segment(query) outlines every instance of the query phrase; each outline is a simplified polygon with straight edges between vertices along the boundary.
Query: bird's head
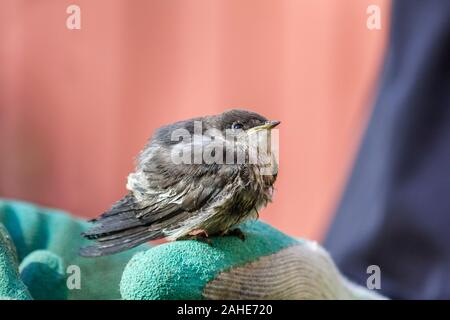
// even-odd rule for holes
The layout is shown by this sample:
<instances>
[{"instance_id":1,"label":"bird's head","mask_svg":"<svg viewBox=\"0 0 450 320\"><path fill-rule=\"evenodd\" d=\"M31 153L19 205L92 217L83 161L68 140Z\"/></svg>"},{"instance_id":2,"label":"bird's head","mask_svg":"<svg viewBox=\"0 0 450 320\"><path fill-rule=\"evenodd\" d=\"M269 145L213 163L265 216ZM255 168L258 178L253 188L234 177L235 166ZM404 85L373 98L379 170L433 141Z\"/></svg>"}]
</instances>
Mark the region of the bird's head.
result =
<instances>
[{"instance_id":1,"label":"bird's head","mask_svg":"<svg viewBox=\"0 0 450 320\"><path fill-rule=\"evenodd\" d=\"M262 116L254 112L249 111L241 109L232 109L217 115L207 117L207 121L205 121L206 129L212 128L216 129L221 130L224 135L230 131L242 131L251 134L257 132L261 130L270 130L277 126L281 121L269 120Z\"/></svg>"},{"instance_id":2,"label":"bird's head","mask_svg":"<svg viewBox=\"0 0 450 320\"><path fill-rule=\"evenodd\" d=\"M217 115L205 116L177 122L160 128L155 133L149 144L142 152L139 161L144 167L155 166L160 168L164 166L169 167L171 172L177 167L172 164L183 165L207 165L214 169L219 165L224 164L239 165L268 163L272 165L276 162L273 157L270 131L280 123L279 121L272 121L254 112L237 109L233 109Z\"/></svg>"}]
</instances>

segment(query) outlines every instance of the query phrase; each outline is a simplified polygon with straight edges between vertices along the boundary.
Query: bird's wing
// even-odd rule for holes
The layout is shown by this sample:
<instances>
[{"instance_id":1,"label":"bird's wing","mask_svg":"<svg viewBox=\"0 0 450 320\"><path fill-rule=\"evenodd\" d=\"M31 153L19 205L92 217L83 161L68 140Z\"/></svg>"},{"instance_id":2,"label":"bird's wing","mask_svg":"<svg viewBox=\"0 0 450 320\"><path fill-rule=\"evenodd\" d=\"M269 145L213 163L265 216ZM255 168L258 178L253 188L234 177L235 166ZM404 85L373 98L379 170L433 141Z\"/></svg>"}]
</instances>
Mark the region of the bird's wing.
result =
<instances>
[{"instance_id":1,"label":"bird's wing","mask_svg":"<svg viewBox=\"0 0 450 320\"><path fill-rule=\"evenodd\" d=\"M175 163L173 155L181 151L190 155L194 154L195 160L195 150L204 150L206 144L212 141L202 137L198 139L195 137L186 143L178 143L168 148L160 146L156 143L151 143L140 155L137 171L129 176L127 187L132 191L142 209L136 213L136 217L146 224L168 220L173 216L182 213L188 214L199 210L209 201L215 197L226 185L235 179L239 171L237 165L219 164L215 163L209 164L202 163L198 164ZM184 218L180 215L179 219Z\"/></svg>"},{"instance_id":2,"label":"bird's wing","mask_svg":"<svg viewBox=\"0 0 450 320\"><path fill-rule=\"evenodd\" d=\"M97 240L97 245L82 249L81 255L89 256L102 255L122 251L138 245L144 242L164 237L163 230L184 221L201 209L211 201L230 183L235 179L238 173L234 166L225 165L213 167L201 165L194 165L181 171L184 175L173 173L169 176L162 174L160 169L156 172L147 171L139 174L145 174L148 184L143 188L134 188L145 192L133 191L117 202L109 210L93 221L95 223L93 227L82 235L88 238Z\"/></svg>"},{"instance_id":3,"label":"bird's wing","mask_svg":"<svg viewBox=\"0 0 450 320\"><path fill-rule=\"evenodd\" d=\"M147 203L148 208L139 213L137 217L150 221L158 220L175 211L182 211L191 212L200 210L207 202L215 198L223 189L226 185L235 179L237 172L225 166L208 173L199 174L199 173L187 175L164 189L159 189L154 193L158 196L147 197L148 201ZM148 193L150 195L153 190Z\"/></svg>"}]
</instances>

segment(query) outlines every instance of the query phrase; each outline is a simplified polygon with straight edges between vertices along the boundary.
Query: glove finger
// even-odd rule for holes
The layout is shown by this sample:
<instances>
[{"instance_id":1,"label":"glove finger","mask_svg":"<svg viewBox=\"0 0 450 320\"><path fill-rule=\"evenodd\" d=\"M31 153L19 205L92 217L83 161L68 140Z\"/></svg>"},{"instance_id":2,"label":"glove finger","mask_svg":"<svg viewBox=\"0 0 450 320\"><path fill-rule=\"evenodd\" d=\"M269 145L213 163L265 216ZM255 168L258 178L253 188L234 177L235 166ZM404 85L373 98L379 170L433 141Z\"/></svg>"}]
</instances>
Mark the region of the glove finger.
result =
<instances>
[{"instance_id":1,"label":"glove finger","mask_svg":"<svg viewBox=\"0 0 450 320\"><path fill-rule=\"evenodd\" d=\"M68 288L66 282L65 266L62 259L58 255L46 250L36 250L28 255L21 263L19 269L22 280L27 287L33 299L40 300L63 300L67 299L68 293Z\"/></svg>"},{"instance_id":2,"label":"glove finger","mask_svg":"<svg viewBox=\"0 0 450 320\"><path fill-rule=\"evenodd\" d=\"M79 271L81 288L69 290L68 299L120 299L119 284L124 267L135 252L149 248L147 244L122 253L93 259L82 257L78 254L80 247L87 245L89 241L82 237L81 233L89 227L89 223L76 218L60 210L51 209L24 202L0 199L0 223L3 223L8 230L15 245L20 261L36 250L48 250L62 258L67 267L76 267Z\"/></svg>"},{"instance_id":3,"label":"glove finger","mask_svg":"<svg viewBox=\"0 0 450 320\"><path fill-rule=\"evenodd\" d=\"M20 278L18 270L18 261L14 246L11 240L11 238L5 227L0 222L0 299L7 299L28 300L32 299L27 288Z\"/></svg>"},{"instance_id":4,"label":"glove finger","mask_svg":"<svg viewBox=\"0 0 450 320\"><path fill-rule=\"evenodd\" d=\"M261 222L257 221L243 224L239 227L245 235L245 242L234 236L212 238L212 245L197 241L177 241L155 247L145 252L136 254L127 265L122 276L120 286L121 294L124 299L205 299L204 292L205 286L222 272L237 266L241 266L256 260L263 256L270 255L300 242Z\"/></svg>"}]
</instances>

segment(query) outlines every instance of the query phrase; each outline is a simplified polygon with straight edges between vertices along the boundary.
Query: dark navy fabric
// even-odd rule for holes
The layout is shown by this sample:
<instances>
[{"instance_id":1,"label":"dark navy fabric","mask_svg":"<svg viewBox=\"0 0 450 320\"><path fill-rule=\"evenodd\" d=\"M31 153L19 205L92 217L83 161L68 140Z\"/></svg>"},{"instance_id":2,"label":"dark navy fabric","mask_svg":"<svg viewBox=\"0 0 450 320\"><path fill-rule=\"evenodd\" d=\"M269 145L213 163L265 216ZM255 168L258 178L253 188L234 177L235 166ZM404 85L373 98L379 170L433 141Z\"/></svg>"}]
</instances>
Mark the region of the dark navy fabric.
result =
<instances>
[{"instance_id":1,"label":"dark navy fabric","mask_svg":"<svg viewBox=\"0 0 450 320\"><path fill-rule=\"evenodd\" d=\"M366 272L369 265L378 265L381 270L381 292L392 298L409 299L450 299L450 0L403 0L393 2L390 36L376 101L354 168L326 239L325 244L341 271L351 279L365 286L368 276Z\"/></svg>"}]
</instances>

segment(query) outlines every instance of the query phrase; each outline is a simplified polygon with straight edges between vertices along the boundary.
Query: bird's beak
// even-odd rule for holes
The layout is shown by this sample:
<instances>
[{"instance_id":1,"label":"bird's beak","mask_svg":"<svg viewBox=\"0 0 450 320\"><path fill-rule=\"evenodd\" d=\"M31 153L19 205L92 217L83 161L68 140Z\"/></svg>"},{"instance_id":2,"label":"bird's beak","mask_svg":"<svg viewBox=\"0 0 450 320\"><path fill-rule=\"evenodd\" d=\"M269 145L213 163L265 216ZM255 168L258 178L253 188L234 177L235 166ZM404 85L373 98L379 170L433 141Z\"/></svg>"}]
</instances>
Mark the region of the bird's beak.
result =
<instances>
[{"instance_id":1,"label":"bird's beak","mask_svg":"<svg viewBox=\"0 0 450 320\"><path fill-rule=\"evenodd\" d=\"M281 121L275 120L271 120L267 121L265 125L268 128L266 129L271 129L277 126L281 123Z\"/></svg>"},{"instance_id":2,"label":"bird's beak","mask_svg":"<svg viewBox=\"0 0 450 320\"><path fill-rule=\"evenodd\" d=\"M275 120L271 120L267 121L262 125L251 128L247 131L250 133L256 132L262 130L270 130L279 125L282 122Z\"/></svg>"}]
</instances>

